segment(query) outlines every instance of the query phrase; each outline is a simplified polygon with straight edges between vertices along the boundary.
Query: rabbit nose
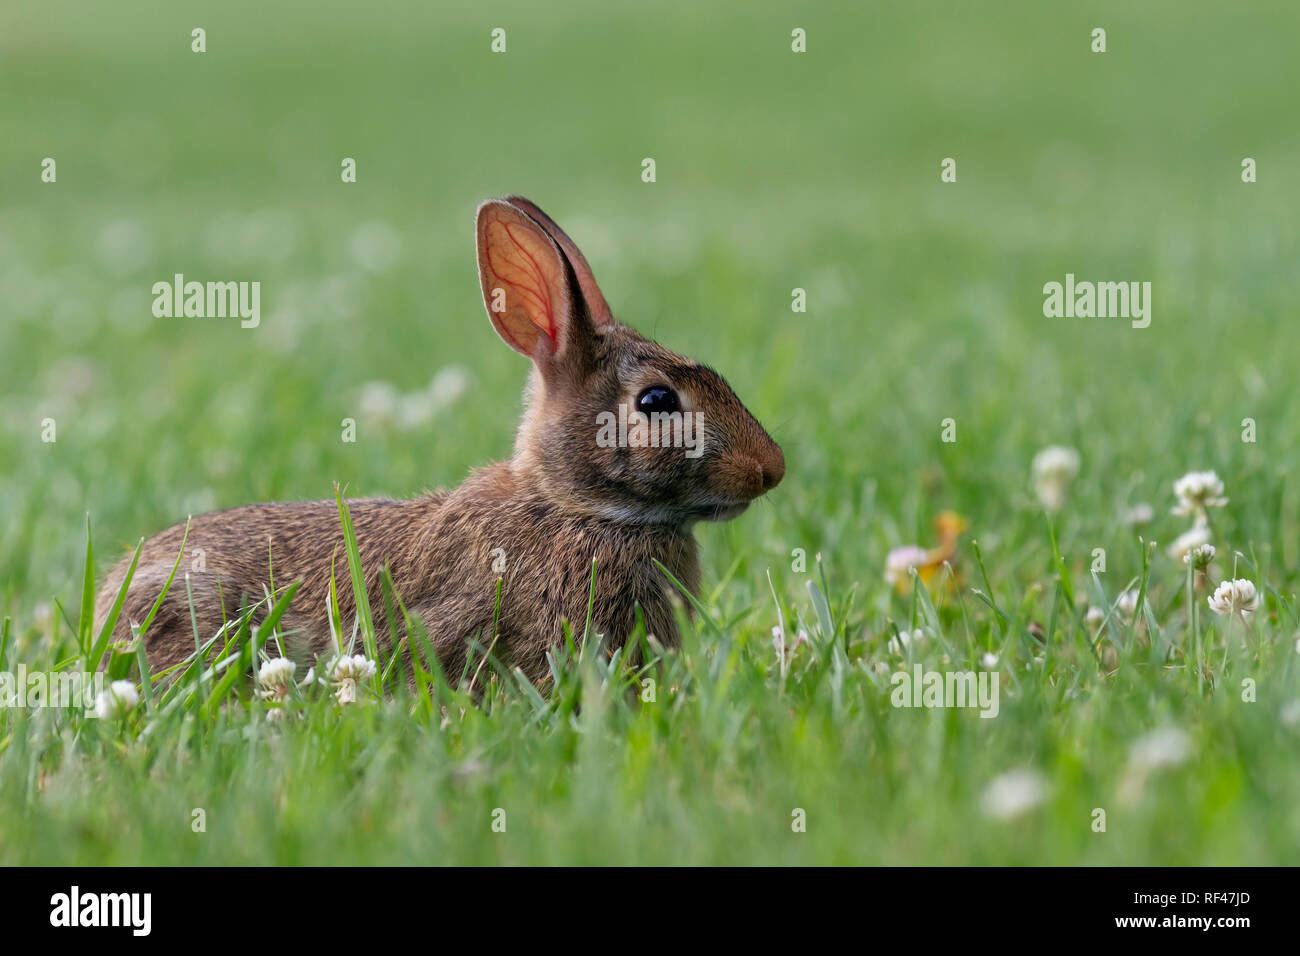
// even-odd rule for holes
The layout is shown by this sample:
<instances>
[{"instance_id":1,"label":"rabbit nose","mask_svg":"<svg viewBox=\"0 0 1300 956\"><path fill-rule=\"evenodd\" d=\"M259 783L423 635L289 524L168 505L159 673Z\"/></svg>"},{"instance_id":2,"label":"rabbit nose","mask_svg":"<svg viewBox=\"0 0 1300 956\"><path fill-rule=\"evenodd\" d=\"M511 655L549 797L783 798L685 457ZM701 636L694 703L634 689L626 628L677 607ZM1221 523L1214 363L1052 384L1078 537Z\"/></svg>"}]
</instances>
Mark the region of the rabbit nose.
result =
<instances>
[{"instance_id":1,"label":"rabbit nose","mask_svg":"<svg viewBox=\"0 0 1300 956\"><path fill-rule=\"evenodd\" d=\"M759 460L759 469L761 484L763 492L769 491L777 486L781 481L785 472L785 463L783 453L779 447L773 444L771 453Z\"/></svg>"}]
</instances>

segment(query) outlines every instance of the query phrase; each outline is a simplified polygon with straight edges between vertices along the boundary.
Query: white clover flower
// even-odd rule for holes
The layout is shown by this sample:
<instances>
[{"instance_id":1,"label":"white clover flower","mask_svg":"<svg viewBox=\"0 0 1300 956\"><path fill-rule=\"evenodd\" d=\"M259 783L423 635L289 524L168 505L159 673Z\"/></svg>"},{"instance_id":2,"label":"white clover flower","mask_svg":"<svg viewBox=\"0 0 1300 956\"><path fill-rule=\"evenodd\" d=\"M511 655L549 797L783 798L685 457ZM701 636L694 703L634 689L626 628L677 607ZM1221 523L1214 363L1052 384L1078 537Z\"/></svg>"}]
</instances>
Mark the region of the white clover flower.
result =
<instances>
[{"instance_id":1,"label":"white clover flower","mask_svg":"<svg viewBox=\"0 0 1300 956\"><path fill-rule=\"evenodd\" d=\"M97 717L104 719L122 717L130 713L139 703L138 691L131 681L122 680L112 682L107 690L101 691L96 700L94 711Z\"/></svg>"},{"instance_id":2,"label":"white clover flower","mask_svg":"<svg viewBox=\"0 0 1300 956\"><path fill-rule=\"evenodd\" d=\"M330 662L330 672L333 680L347 679L362 680L372 677L376 672L376 666L374 662L367 659L364 655L358 654L352 656L344 655L336 658Z\"/></svg>"},{"instance_id":3,"label":"white clover flower","mask_svg":"<svg viewBox=\"0 0 1300 956\"><path fill-rule=\"evenodd\" d=\"M998 666L999 660L998 656L991 652L986 652L981 659L982 666L987 670L993 670Z\"/></svg>"},{"instance_id":4,"label":"white clover flower","mask_svg":"<svg viewBox=\"0 0 1300 956\"><path fill-rule=\"evenodd\" d=\"M1191 566L1198 570L1202 570L1208 566L1214 558L1216 551L1212 544L1200 544L1182 557L1184 564Z\"/></svg>"},{"instance_id":5,"label":"white clover flower","mask_svg":"<svg viewBox=\"0 0 1300 956\"><path fill-rule=\"evenodd\" d=\"M357 401L361 415L368 421L384 424L392 424L403 430L415 429L426 424L443 410L457 401L469 387L470 375L462 366L452 365L438 371L425 389L402 393L395 384L385 381L371 381L361 387Z\"/></svg>"},{"instance_id":6,"label":"white clover flower","mask_svg":"<svg viewBox=\"0 0 1300 956\"><path fill-rule=\"evenodd\" d=\"M780 662L784 666L788 659L792 657L801 645L810 643L807 631L801 628L797 631L793 645L786 647L786 635L782 627L778 625L773 627L771 631L773 639L772 643Z\"/></svg>"},{"instance_id":7,"label":"white clover flower","mask_svg":"<svg viewBox=\"0 0 1300 956\"><path fill-rule=\"evenodd\" d=\"M328 670L336 687L335 695L341 704L354 703L357 699L357 687L359 683L374 676L376 672L376 664L360 654L351 656L343 655L329 662Z\"/></svg>"},{"instance_id":8,"label":"white clover flower","mask_svg":"<svg viewBox=\"0 0 1300 956\"><path fill-rule=\"evenodd\" d=\"M345 705L355 703L357 699L357 692L356 681L351 678L345 678L338 683L335 695L341 705Z\"/></svg>"},{"instance_id":9,"label":"white clover flower","mask_svg":"<svg viewBox=\"0 0 1300 956\"><path fill-rule=\"evenodd\" d=\"M395 409L394 420L400 430L413 430L425 425L433 419L437 411L434 400L428 392L414 391L400 396Z\"/></svg>"},{"instance_id":10,"label":"white clover flower","mask_svg":"<svg viewBox=\"0 0 1300 956\"><path fill-rule=\"evenodd\" d=\"M918 569L926 565L929 560L929 553L923 548L913 545L908 545L891 550L886 558L886 567L884 577L887 583L896 587L905 582L910 581L910 574L912 569Z\"/></svg>"},{"instance_id":11,"label":"white clover flower","mask_svg":"<svg viewBox=\"0 0 1300 956\"><path fill-rule=\"evenodd\" d=\"M1208 545L1210 541L1210 533L1208 527L1201 525L1197 525L1180 535L1174 541L1167 549L1168 556L1176 560L1185 560L1187 555L1196 549L1204 545Z\"/></svg>"},{"instance_id":12,"label":"white clover flower","mask_svg":"<svg viewBox=\"0 0 1300 956\"><path fill-rule=\"evenodd\" d=\"M1300 724L1300 700L1291 700L1281 710L1280 715L1282 722L1288 726L1294 727Z\"/></svg>"},{"instance_id":13,"label":"white clover flower","mask_svg":"<svg viewBox=\"0 0 1300 956\"><path fill-rule=\"evenodd\" d=\"M1091 605L1086 613L1084 620L1086 625L1092 627L1098 627L1105 621L1105 610Z\"/></svg>"},{"instance_id":14,"label":"white clover flower","mask_svg":"<svg viewBox=\"0 0 1300 956\"><path fill-rule=\"evenodd\" d=\"M436 409L441 409L454 403L468 389L470 382L470 373L464 366L451 365L439 370L432 379L427 391Z\"/></svg>"},{"instance_id":15,"label":"white clover flower","mask_svg":"<svg viewBox=\"0 0 1300 956\"><path fill-rule=\"evenodd\" d=\"M282 701L288 698L296 666L294 662L285 658L276 658L262 663L257 675L259 686L258 694L265 699L270 699Z\"/></svg>"},{"instance_id":16,"label":"white clover flower","mask_svg":"<svg viewBox=\"0 0 1300 956\"><path fill-rule=\"evenodd\" d=\"M1179 503L1173 510L1175 515L1195 516L1198 524L1205 523L1208 508L1225 506L1229 500L1223 496L1224 486L1214 470L1197 472L1189 472L1174 482L1174 491Z\"/></svg>"},{"instance_id":17,"label":"white clover flower","mask_svg":"<svg viewBox=\"0 0 1300 956\"><path fill-rule=\"evenodd\" d=\"M1058 511L1064 504L1066 493L1070 484L1079 471L1080 457L1076 449L1060 446L1049 446L1036 453L1031 466L1035 492L1044 508L1050 511Z\"/></svg>"},{"instance_id":18,"label":"white clover flower","mask_svg":"<svg viewBox=\"0 0 1300 956\"><path fill-rule=\"evenodd\" d=\"M1130 765L1137 770L1146 771L1183 764L1191 755L1191 740L1185 732L1177 728L1167 727L1149 733L1137 739L1133 744L1130 751Z\"/></svg>"},{"instance_id":19,"label":"white clover flower","mask_svg":"<svg viewBox=\"0 0 1300 956\"><path fill-rule=\"evenodd\" d=\"M1029 769L1018 769L1003 774L992 780L984 791L981 804L986 815L1004 821L1013 819L1041 804L1048 794L1048 787L1045 779L1039 772Z\"/></svg>"},{"instance_id":20,"label":"white clover flower","mask_svg":"<svg viewBox=\"0 0 1300 956\"><path fill-rule=\"evenodd\" d=\"M393 419L401 395L394 384L384 381L371 381L361 387L358 403L361 415L370 421L384 421Z\"/></svg>"},{"instance_id":21,"label":"white clover flower","mask_svg":"<svg viewBox=\"0 0 1300 956\"><path fill-rule=\"evenodd\" d=\"M1126 624L1131 623L1135 616L1137 609L1137 604L1139 593L1136 589L1129 589L1119 596L1116 607L1117 612Z\"/></svg>"},{"instance_id":22,"label":"white clover flower","mask_svg":"<svg viewBox=\"0 0 1300 956\"><path fill-rule=\"evenodd\" d=\"M1135 505L1127 511L1123 517L1124 523L1131 526L1138 526L1147 524L1153 520L1154 516L1154 508L1148 503L1143 502Z\"/></svg>"},{"instance_id":23,"label":"white clover flower","mask_svg":"<svg viewBox=\"0 0 1300 956\"><path fill-rule=\"evenodd\" d=\"M1145 788L1146 782L1152 771L1181 765L1190 758L1192 749L1190 737L1182 730L1172 727L1166 727L1143 735L1133 742L1125 770L1120 779L1118 797L1121 803L1132 805L1140 799Z\"/></svg>"},{"instance_id":24,"label":"white clover flower","mask_svg":"<svg viewBox=\"0 0 1300 956\"><path fill-rule=\"evenodd\" d=\"M1259 598L1254 583L1245 579L1236 579L1231 581L1224 581L1219 584L1214 593L1207 600L1212 611L1220 616L1239 615L1246 622L1259 608Z\"/></svg>"},{"instance_id":25,"label":"white clover flower","mask_svg":"<svg viewBox=\"0 0 1300 956\"><path fill-rule=\"evenodd\" d=\"M892 653L902 655L908 646L914 644L918 647L925 643L926 636L923 630L917 629L911 632L901 631L894 637L889 640L887 646Z\"/></svg>"}]
</instances>

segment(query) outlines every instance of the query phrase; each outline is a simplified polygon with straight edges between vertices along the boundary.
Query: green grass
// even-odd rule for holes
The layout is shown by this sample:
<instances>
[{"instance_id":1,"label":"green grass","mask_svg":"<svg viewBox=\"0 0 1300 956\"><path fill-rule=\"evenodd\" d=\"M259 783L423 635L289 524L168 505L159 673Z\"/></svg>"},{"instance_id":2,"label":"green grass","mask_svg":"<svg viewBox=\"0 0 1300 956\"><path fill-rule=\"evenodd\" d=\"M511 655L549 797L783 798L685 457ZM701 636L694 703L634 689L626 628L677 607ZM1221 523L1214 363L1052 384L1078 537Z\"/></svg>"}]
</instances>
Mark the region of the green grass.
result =
<instances>
[{"instance_id":1,"label":"green grass","mask_svg":"<svg viewBox=\"0 0 1300 956\"><path fill-rule=\"evenodd\" d=\"M0 12L0 612L0 669L75 669L105 653L112 673L138 680L138 656L100 645L80 612L90 551L94 581L141 538L192 513L261 500L417 494L509 452L526 364L492 334L476 286L471 221L478 200L517 191L538 201L584 248L617 315L667 345L719 368L786 450L785 483L736 523L699 529L705 583L682 646L633 673L588 647L557 652L557 682L539 693L500 671L477 703L437 673L415 694L385 658L358 705L341 707L326 688L304 689L289 719L271 720L250 679L252 633L227 652L225 634L173 685L160 680L121 721L54 709L0 709L0 863L1294 863L1300 850L1298 670L1300 391L1294 387L1300 259L1297 16L1290 3L1093 5L1087 12L1025 1L985 13L970 4L674 4L652 7L437 4L231 3L205 13L141 3L52 3ZM1212 614L1165 548L1188 522L1169 514L1176 477L1213 467L1232 501L1213 513L1213 578L1249 577L1265 596L1248 634ZM910 654L930 669L968 669L997 654L1001 712L892 708L887 671L911 662L886 646L899 628L931 632ZM262 282L262 324L152 318L150 287L172 275ZM1043 318L1041 286L1065 276L1154 283L1153 323ZM891 547L933 543L930 520L948 508L971 521L955 557L959 586L935 588L934 603L893 593L882 577ZM450 368L466 372L465 392L415 425L365 414L362 387L377 380L414 394ZM1083 465L1060 514L1045 516L1029 486L1032 456L1051 443L1078 448ZM984 811L989 784L1017 768L1039 775L1042 802L1009 821ZM1186 760L1140 776L1131 752L1144 735L1172 726L1187 736ZM1112 616L1095 647L1081 617L1133 586L1148 598L1137 629ZM810 638L783 669L771 642L776 624ZM1120 516L1143 500L1154 507L1147 548ZM489 30L507 28L508 54L489 54ZM1088 32L1106 26L1109 53L1089 53ZM808 29L808 54L788 52L792 27ZM358 159L358 183L339 182L342 157ZM958 183L939 183L939 162L957 158ZM189 52L192 27L207 28L208 53ZM1258 160L1259 182L1240 182L1242 157ZM57 159L58 183L39 181L44 156ZM790 312L794 287L807 289L808 312ZM640 182L645 156L657 159L658 182ZM339 440L347 417L358 419L358 441ZM957 442L940 441L943 419L956 419ZM1091 575L1094 548L1106 549L1106 572Z\"/></svg>"}]
</instances>

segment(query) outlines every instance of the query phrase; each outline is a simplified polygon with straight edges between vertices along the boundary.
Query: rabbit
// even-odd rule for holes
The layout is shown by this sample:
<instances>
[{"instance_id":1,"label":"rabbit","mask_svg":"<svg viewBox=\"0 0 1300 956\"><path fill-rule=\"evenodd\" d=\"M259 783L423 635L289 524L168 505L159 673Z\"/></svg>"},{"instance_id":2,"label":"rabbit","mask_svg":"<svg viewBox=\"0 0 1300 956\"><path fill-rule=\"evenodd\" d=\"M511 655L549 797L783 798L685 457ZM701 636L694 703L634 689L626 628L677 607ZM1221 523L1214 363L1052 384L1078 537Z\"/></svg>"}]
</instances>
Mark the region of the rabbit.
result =
<instances>
[{"instance_id":1,"label":"rabbit","mask_svg":"<svg viewBox=\"0 0 1300 956\"><path fill-rule=\"evenodd\" d=\"M475 216L480 285L491 324L506 344L532 361L512 458L474 471L459 487L407 500L360 499L349 502L380 648L391 650L379 572L385 565L408 613L421 621L444 673L454 681L490 647L496 659L540 686L550 673L546 654L563 641L562 622L568 622L578 640L584 635L595 560L591 629L609 650L622 646L634 629L639 606L648 632L667 648L678 644L676 588L651 559L659 561L691 594L698 590L700 569L692 526L699 520L730 520L783 480L783 452L717 372L652 342L614 318L583 254L554 221L527 199L512 197L483 201ZM146 658L154 673L180 663L195 650L195 630L206 641L244 604L257 604L272 585L301 584L280 625L285 656L302 659L330 652L329 579L334 565L341 620L350 623L355 612L336 501L244 505L192 518L179 574L144 636ZM130 639L130 622L144 622L173 569L186 529L179 523L145 542L113 633L117 641ZM696 449L646 445L646 422L673 412L695 413ZM96 630L102 627L129 566L129 555L109 573L96 598ZM607 426L623 405L627 431Z\"/></svg>"}]
</instances>

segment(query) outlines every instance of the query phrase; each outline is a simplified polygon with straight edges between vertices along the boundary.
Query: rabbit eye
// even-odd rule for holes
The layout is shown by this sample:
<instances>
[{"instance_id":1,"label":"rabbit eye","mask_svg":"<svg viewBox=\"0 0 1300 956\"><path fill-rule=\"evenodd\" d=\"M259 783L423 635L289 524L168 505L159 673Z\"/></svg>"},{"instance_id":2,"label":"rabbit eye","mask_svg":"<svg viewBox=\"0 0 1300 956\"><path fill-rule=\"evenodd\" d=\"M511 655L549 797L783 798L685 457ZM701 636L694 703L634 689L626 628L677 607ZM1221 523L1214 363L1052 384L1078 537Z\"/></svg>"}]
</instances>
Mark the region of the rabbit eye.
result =
<instances>
[{"instance_id":1,"label":"rabbit eye","mask_svg":"<svg viewBox=\"0 0 1300 956\"><path fill-rule=\"evenodd\" d=\"M643 390L639 395L636 401L637 411L648 415L654 413L671 413L679 410L679 402L677 394L667 386L652 386Z\"/></svg>"}]
</instances>

